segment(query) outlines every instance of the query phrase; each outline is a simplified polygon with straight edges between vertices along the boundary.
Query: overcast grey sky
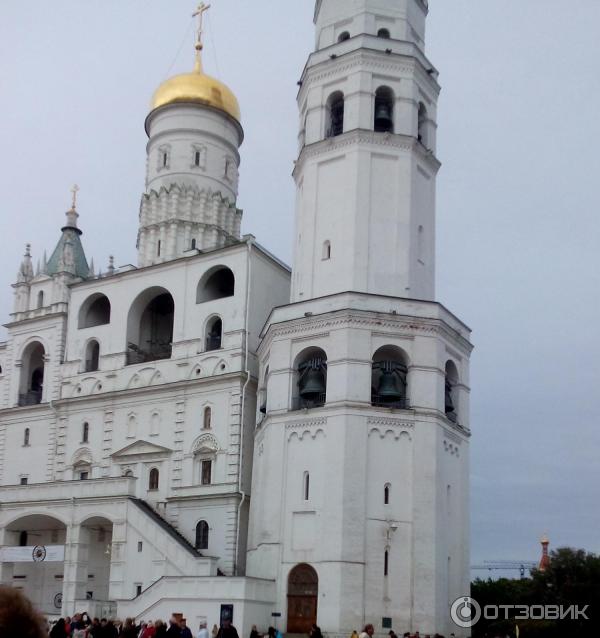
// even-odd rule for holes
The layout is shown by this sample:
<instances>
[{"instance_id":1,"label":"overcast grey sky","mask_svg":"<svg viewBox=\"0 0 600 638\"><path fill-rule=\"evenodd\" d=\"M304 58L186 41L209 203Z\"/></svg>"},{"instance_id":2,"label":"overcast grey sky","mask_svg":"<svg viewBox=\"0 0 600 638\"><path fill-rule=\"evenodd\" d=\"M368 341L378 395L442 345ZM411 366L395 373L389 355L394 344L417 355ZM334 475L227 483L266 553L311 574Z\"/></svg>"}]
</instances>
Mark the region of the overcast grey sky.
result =
<instances>
[{"instance_id":1,"label":"overcast grey sky","mask_svg":"<svg viewBox=\"0 0 600 638\"><path fill-rule=\"evenodd\" d=\"M541 534L547 531L554 545L572 545L600 552L600 422L597 403L600 392L600 262L599 175L600 99L599 44L600 1L586 0L431 0L427 53L441 75L438 147L443 166L438 181L438 299L473 328L472 393L472 562L488 559L537 559ZM119 265L134 262L139 200L144 184L146 138L143 125L152 91L170 74L192 68L191 0L0 0L0 231L3 237L0 276L0 320L6 321L12 309L11 289L26 242L31 242L35 260L58 241L73 182L80 184L80 221L86 253L105 269L110 253ZM207 71L225 81L240 99L246 136L242 149L240 205L245 209L243 229L290 264L294 209L294 184L290 177L297 139L296 83L313 44L312 0L212 0L205 60Z\"/></svg>"}]
</instances>

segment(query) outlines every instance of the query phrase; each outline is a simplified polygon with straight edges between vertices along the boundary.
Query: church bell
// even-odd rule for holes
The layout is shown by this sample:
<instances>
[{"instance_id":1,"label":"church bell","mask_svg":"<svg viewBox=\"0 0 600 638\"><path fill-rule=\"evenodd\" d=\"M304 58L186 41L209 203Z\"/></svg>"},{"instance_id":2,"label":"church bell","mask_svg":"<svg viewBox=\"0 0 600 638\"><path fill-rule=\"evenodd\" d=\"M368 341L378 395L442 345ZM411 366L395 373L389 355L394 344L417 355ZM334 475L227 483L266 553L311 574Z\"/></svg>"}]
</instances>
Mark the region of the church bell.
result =
<instances>
[{"instance_id":1,"label":"church bell","mask_svg":"<svg viewBox=\"0 0 600 638\"><path fill-rule=\"evenodd\" d=\"M406 390L406 377L407 369L405 365L401 363L393 361L383 361L375 364L373 368L381 371L376 393L380 401L392 403L400 401L405 398Z\"/></svg>"},{"instance_id":2,"label":"church bell","mask_svg":"<svg viewBox=\"0 0 600 638\"><path fill-rule=\"evenodd\" d=\"M377 106L375 116L375 130L378 132L391 132L393 128L393 122L392 117L391 110L390 106L384 103L379 103Z\"/></svg>"},{"instance_id":3,"label":"church bell","mask_svg":"<svg viewBox=\"0 0 600 638\"><path fill-rule=\"evenodd\" d=\"M298 384L300 397L305 400L316 400L326 393L326 387L325 376L326 364L320 359L314 359L303 364L299 367L300 377Z\"/></svg>"}]
</instances>

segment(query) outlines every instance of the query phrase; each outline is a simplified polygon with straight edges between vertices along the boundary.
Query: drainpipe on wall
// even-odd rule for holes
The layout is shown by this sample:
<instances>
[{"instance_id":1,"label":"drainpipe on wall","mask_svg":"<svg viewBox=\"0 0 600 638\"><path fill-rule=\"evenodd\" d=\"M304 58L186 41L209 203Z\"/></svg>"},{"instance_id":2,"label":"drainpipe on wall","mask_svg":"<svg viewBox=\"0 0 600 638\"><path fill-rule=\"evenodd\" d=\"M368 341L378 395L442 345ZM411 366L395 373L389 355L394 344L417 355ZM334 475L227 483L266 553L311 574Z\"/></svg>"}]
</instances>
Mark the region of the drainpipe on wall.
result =
<instances>
[{"instance_id":1,"label":"drainpipe on wall","mask_svg":"<svg viewBox=\"0 0 600 638\"><path fill-rule=\"evenodd\" d=\"M246 378L242 390L240 413L240 446L238 472L238 491L241 496L238 506L237 517L234 572L234 576L238 574L241 512L246 499L246 494L243 488L242 471L244 443L244 424L245 412L246 392L250 379L250 372L248 363L249 355L249 306L251 274L251 253L253 242L253 238L249 238L246 242L247 246L247 266L246 270L247 276L245 319L244 367Z\"/></svg>"}]
</instances>

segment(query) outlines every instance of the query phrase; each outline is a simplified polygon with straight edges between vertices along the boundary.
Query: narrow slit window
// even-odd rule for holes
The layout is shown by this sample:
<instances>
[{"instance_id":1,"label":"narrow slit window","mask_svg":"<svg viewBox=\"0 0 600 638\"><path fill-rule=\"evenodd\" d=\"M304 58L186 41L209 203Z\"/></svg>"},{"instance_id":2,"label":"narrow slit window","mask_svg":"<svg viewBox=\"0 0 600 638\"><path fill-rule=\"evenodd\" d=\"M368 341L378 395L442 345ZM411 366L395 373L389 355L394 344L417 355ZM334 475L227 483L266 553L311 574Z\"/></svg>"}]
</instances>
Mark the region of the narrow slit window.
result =
<instances>
[{"instance_id":1,"label":"narrow slit window","mask_svg":"<svg viewBox=\"0 0 600 638\"><path fill-rule=\"evenodd\" d=\"M89 441L89 424L88 422L84 422L82 428L82 442L84 443L88 443Z\"/></svg>"},{"instance_id":2,"label":"narrow slit window","mask_svg":"<svg viewBox=\"0 0 600 638\"><path fill-rule=\"evenodd\" d=\"M166 168L168 163L168 155L165 151L163 154L163 168Z\"/></svg>"},{"instance_id":3,"label":"narrow slit window","mask_svg":"<svg viewBox=\"0 0 600 638\"><path fill-rule=\"evenodd\" d=\"M161 240L158 240L157 247L157 256L160 257L161 255L161 249L162 245Z\"/></svg>"},{"instance_id":4,"label":"narrow slit window","mask_svg":"<svg viewBox=\"0 0 600 638\"><path fill-rule=\"evenodd\" d=\"M30 445L30 429L28 428L26 428L24 432L23 443L23 445L27 447L28 446Z\"/></svg>"},{"instance_id":5,"label":"narrow slit window","mask_svg":"<svg viewBox=\"0 0 600 638\"><path fill-rule=\"evenodd\" d=\"M210 485L212 482L212 460L203 460L201 464L201 485Z\"/></svg>"},{"instance_id":6,"label":"narrow slit window","mask_svg":"<svg viewBox=\"0 0 600 638\"><path fill-rule=\"evenodd\" d=\"M389 552L390 551L386 550L384 556L384 576L388 577L389 573Z\"/></svg>"},{"instance_id":7,"label":"narrow slit window","mask_svg":"<svg viewBox=\"0 0 600 638\"><path fill-rule=\"evenodd\" d=\"M194 160L195 166L198 167L200 166L200 162L201 156L200 151L196 151L195 153Z\"/></svg>"},{"instance_id":8,"label":"narrow slit window","mask_svg":"<svg viewBox=\"0 0 600 638\"><path fill-rule=\"evenodd\" d=\"M390 501L390 485L386 484L384 488L384 503L385 505L389 505Z\"/></svg>"},{"instance_id":9,"label":"narrow slit window","mask_svg":"<svg viewBox=\"0 0 600 638\"><path fill-rule=\"evenodd\" d=\"M210 407L206 407L204 410L203 421L203 429L207 430L211 429L212 419L212 411Z\"/></svg>"},{"instance_id":10,"label":"narrow slit window","mask_svg":"<svg viewBox=\"0 0 600 638\"><path fill-rule=\"evenodd\" d=\"M305 501L308 501L310 497L310 476L309 472L305 472L304 474L303 481L303 497Z\"/></svg>"}]
</instances>

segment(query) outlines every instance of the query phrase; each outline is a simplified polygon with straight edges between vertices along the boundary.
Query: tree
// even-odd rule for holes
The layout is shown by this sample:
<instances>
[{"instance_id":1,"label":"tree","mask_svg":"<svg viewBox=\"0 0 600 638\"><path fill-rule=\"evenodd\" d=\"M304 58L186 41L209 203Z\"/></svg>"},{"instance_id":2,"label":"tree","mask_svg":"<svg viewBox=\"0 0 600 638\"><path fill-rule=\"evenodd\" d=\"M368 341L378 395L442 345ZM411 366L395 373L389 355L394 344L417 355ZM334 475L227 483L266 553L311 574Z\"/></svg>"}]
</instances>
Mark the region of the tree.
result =
<instances>
[{"instance_id":1,"label":"tree","mask_svg":"<svg viewBox=\"0 0 600 638\"><path fill-rule=\"evenodd\" d=\"M472 583L472 596L483 608L487 605L562 605L565 610L572 606L586 610L587 619L580 617L576 619L517 621L513 617L509 620L490 621L483 618L472 631L473 638L515 635L515 627L518 623L521 638L556 638L564 636L571 638L581 638L600 634L600 556L580 550L563 548L552 551L549 569L544 571L533 570L530 578L519 579L477 580Z\"/></svg>"}]
</instances>

